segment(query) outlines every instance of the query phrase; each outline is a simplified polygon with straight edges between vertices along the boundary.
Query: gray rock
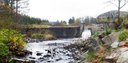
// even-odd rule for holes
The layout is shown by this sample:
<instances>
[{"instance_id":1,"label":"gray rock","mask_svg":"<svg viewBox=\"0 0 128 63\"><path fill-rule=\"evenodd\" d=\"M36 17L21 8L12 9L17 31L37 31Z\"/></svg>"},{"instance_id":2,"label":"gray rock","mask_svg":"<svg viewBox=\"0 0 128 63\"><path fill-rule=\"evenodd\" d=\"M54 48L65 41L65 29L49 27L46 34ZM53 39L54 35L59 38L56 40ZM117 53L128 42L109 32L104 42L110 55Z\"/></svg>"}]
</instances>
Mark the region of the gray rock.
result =
<instances>
[{"instance_id":1,"label":"gray rock","mask_svg":"<svg viewBox=\"0 0 128 63\"><path fill-rule=\"evenodd\" d=\"M123 53L127 51L128 51L128 48L121 48L114 50L108 57L107 55L105 59L111 63L112 61L112 63L117 61L119 56Z\"/></svg>"},{"instance_id":2,"label":"gray rock","mask_svg":"<svg viewBox=\"0 0 128 63\"><path fill-rule=\"evenodd\" d=\"M39 52L35 55L40 56L42 54L44 54Z\"/></svg>"},{"instance_id":3,"label":"gray rock","mask_svg":"<svg viewBox=\"0 0 128 63\"><path fill-rule=\"evenodd\" d=\"M62 58L58 58L58 59L55 60L58 61L62 60Z\"/></svg>"},{"instance_id":4,"label":"gray rock","mask_svg":"<svg viewBox=\"0 0 128 63\"><path fill-rule=\"evenodd\" d=\"M120 47L125 44L126 44L125 41L121 41L123 42L119 42L118 46Z\"/></svg>"},{"instance_id":5,"label":"gray rock","mask_svg":"<svg viewBox=\"0 0 128 63\"><path fill-rule=\"evenodd\" d=\"M119 57L117 61L117 63L128 63L128 51L124 52L123 52Z\"/></svg>"},{"instance_id":6,"label":"gray rock","mask_svg":"<svg viewBox=\"0 0 128 63\"><path fill-rule=\"evenodd\" d=\"M115 42L111 44L112 49L113 48L117 48L119 43L120 42Z\"/></svg>"},{"instance_id":7,"label":"gray rock","mask_svg":"<svg viewBox=\"0 0 128 63\"><path fill-rule=\"evenodd\" d=\"M33 59L37 59L34 57L29 57L29 58Z\"/></svg>"}]
</instances>

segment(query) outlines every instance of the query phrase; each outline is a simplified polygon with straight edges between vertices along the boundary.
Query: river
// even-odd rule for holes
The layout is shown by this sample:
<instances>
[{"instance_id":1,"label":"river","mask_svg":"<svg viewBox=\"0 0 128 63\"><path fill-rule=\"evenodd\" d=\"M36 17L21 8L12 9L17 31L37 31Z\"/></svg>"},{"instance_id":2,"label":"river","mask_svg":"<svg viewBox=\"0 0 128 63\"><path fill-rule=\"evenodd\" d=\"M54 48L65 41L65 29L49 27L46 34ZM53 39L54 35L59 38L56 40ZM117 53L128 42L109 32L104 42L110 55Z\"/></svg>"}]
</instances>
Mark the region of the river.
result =
<instances>
[{"instance_id":1,"label":"river","mask_svg":"<svg viewBox=\"0 0 128 63\"><path fill-rule=\"evenodd\" d=\"M35 63L67 63L74 60L74 59L71 52L63 48L65 46L72 44L76 42L80 42L85 39L91 36L91 34L90 30L84 30L83 34L82 32L82 37L80 38L73 38L63 39L51 40L39 42L37 43L38 42L27 43L25 49L30 50L28 51L32 51L32 54L25 57L25 59L38 61ZM53 49L51 50L55 49L54 53L55 52L53 55L53 59L50 55L52 54L47 52L49 51L45 51L48 49ZM41 55L37 55L37 53L41 53ZM29 57L34 57L32 58Z\"/></svg>"}]
</instances>

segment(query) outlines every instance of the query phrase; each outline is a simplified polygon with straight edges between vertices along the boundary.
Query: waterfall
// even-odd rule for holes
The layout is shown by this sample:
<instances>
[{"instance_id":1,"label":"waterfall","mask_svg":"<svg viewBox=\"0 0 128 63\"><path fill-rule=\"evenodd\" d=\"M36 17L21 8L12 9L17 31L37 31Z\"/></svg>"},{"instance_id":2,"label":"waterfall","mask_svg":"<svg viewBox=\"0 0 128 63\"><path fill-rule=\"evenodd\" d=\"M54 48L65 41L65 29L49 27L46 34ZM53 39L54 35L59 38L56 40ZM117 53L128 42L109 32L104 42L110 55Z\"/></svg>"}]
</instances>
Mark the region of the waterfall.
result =
<instances>
[{"instance_id":1,"label":"waterfall","mask_svg":"<svg viewBox=\"0 0 128 63\"><path fill-rule=\"evenodd\" d=\"M91 37L91 31L87 29L85 29L82 33L82 38L81 36L82 40L88 39L87 38Z\"/></svg>"}]
</instances>

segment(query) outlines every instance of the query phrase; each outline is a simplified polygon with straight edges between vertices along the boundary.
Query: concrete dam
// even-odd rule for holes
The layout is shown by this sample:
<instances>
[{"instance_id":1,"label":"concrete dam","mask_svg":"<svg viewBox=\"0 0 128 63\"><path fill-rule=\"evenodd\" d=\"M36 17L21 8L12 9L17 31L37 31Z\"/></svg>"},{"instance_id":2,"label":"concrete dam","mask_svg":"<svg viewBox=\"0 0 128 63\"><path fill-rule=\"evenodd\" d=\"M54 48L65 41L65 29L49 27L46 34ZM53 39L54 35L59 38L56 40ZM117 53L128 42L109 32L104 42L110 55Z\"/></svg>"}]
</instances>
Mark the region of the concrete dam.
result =
<instances>
[{"instance_id":1,"label":"concrete dam","mask_svg":"<svg viewBox=\"0 0 128 63\"><path fill-rule=\"evenodd\" d=\"M27 32L36 33L38 33L42 30L47 30L51 32L52 32L53 36L57 37L58 38L67 38L80 37L81 36L80 27L81 26L51 26L53 27L45 28L25 28L21 30L23 31L20 31L24 34L27 34Z\"/></svg>"}]
</instances>

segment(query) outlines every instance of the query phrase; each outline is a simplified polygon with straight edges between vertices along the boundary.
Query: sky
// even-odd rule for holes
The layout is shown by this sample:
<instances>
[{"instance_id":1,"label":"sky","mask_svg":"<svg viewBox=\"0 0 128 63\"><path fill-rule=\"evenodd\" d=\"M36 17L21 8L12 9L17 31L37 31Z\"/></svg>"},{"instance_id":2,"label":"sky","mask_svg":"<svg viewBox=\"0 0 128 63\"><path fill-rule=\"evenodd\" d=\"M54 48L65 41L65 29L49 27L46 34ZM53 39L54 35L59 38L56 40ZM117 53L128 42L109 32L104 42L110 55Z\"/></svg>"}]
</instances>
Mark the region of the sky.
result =
<instances>
[{"instance_id":1,"label":"sky","mask_svg":"<svg viewBox=\"0 0 128 63\"><path fill-rule=\"evenodd\" d=\"M71 17L75 17L75 19L80 17L84 17L89 16L96 17L101 14L105 12L113 10L117 10L117 7L109 3L106 3L106 0L30 0L29 8L30 8L28 15L32 17L40 18L42 19L46 19L52 22L54 22L58 20L60 21L63 20L68 22L68 21ZM121 9L123 11L128 11L128 3L126 6ZM114 2L115 4L118 2Z\"/></svg>"}]
</instances>

